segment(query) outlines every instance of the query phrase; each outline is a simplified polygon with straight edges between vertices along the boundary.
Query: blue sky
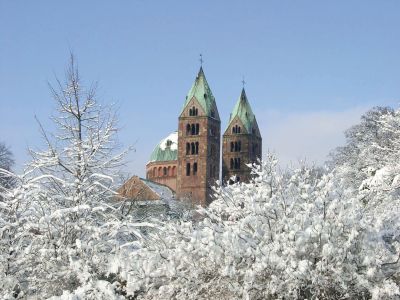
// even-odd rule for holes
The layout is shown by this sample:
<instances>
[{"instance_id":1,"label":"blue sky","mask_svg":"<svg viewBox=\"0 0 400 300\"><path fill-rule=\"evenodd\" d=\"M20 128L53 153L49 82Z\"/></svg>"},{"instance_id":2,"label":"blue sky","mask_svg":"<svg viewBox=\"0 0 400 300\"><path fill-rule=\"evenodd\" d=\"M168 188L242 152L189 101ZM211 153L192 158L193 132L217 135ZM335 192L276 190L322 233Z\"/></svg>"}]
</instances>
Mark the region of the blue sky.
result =
<instances>
[{"instance_id":1,"label":"blue sky","mask_svg":"<svg viewBox=\"0 0 400 300\"><path fill-rule=\"evenodd\" d=\"M54 107L46 82L54 82L54 74L62 78L70 50L75 53L85 83L99 81L99 96L103 103L118 102L121 125L120 142L125 146L133 144L137 150L129 155L129 172L144 175L144 167L152 149L163 137L176 130L178 114L199 67L199 53L203 53L205 74L215 96L224 127L241 89L241 79L245 76L247 94L262 131L265 149L274 150L285 163L306 157L310 161L322 162L329 150L343 142L343 130L357 122L362 112L375 105L390 105L397 108L400 92L400 1L281 1L22 1L0 0L0 141L5 141L15 154L18 171L28 159L26 147L40 147L42 143L34 114L49 128L49 117Z\"/></svg>"}]
</instances>

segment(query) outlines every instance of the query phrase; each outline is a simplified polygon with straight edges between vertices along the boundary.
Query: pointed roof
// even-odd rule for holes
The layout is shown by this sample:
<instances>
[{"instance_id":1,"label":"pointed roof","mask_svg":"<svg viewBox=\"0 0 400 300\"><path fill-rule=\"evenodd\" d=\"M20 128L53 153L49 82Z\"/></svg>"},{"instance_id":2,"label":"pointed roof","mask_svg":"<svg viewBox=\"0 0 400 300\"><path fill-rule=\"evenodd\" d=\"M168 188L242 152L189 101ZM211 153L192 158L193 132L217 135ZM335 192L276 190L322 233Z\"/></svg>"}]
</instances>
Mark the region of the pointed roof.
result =
<instances>
[{"instance_id":1,"label":"pointed roof","mask_svg":"<svg viewBox=\"0 0 400 300\"><path fill-rule=\"evenodd\" d=\"M258 128L258 127L255 116L252 110L246 95L245 90L244 88L243 88L240 96L234 107L232 112L228 123L228 127L230 126L232 121L237 117L239 118L243 125L246 129L248 133L252 133L252 128Z\"/></svg>"},{"instance_id":2,"label":"pointed roof","mask_svg":"<svg viewBox=\"0 0 400 300\"><path fill-rule=\"evenodd\" d=\"M207 81L202 67L200 67L198 74L191 88L188 93L183 107L181 113L182 113L191 100L194 98L196 99L203 109L206 115L207 116L212 117L219 120L219 117L214 96L213 95ZM212 112L214 109L214 116L212 116Z\"/></svg>"}]
</instances>

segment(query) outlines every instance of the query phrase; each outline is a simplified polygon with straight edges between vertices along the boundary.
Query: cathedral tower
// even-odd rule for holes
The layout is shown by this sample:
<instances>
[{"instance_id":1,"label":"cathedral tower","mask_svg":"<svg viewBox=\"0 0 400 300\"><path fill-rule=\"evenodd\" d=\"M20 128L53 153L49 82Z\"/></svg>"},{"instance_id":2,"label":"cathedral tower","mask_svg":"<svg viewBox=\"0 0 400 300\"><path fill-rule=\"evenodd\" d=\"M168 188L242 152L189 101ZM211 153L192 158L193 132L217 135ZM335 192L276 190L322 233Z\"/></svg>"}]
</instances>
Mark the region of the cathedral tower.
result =
<instances>
[{"instance_id":1,"label":"cathedral tower","mask_svg":"<svg viewBox=\"0 0 400 300\"><path fill-rule=\"evenodd\" d=\"M188 94L179 118L178 129L178 162L177 185L177 197L181 199L185 199L195 204L199 204L206 207L211 201L211 188L219 178L220 146L220 120L218 111L215 100L201 67L193 85Z\"/></svg>"},{"instance_id":2,"label":"cathedral tower","mask_svg":"<svg viewBox=\"0 0 400 300\"><path fill-rule=\"evenodd\" d=\"M255 116L253 113L247 98L244 88L243 88L240 96L230 116L227 128L223 136L222 163L223 182L243 181L245 182L250 180L250 175L251 169L245 165L257 161L257 157L261 159L262 147L262 139ZM230 179L235 176L234 180Z\"/></svg>"}]
</instances>

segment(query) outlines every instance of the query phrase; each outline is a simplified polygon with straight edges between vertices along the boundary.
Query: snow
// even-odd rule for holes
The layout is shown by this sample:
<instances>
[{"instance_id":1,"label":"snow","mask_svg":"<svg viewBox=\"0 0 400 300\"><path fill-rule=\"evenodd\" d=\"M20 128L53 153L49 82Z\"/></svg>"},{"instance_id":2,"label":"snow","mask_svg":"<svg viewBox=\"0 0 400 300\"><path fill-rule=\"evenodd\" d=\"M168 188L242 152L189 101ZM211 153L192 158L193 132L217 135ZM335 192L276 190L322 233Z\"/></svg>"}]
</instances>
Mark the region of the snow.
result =
<instances>
[{"instance_id":1,"label":"snow","mask_svg":"<svg viewBox=\"0 0 400 300\"><path fill-rule=\"evenodd\" d=\"M153 191L163 199L174 199L174 194L172 190L166 186L147 180L143 179L141 179L144 184L145 184Z\"/></svg>"},{"instance_id":2,"label":"snow","mask_svg":"<svg viewBox=\"0 0 400 300\"><path fill-rule=\"evenodd\" d=\"M164 150L168 147L167 142L170 141L173 143L170 145L170 149L174 151L178 149L178 132L176 131L169 135L164 139L160 142L160 149L164 151Z\"/></svg>"}]
</instances>

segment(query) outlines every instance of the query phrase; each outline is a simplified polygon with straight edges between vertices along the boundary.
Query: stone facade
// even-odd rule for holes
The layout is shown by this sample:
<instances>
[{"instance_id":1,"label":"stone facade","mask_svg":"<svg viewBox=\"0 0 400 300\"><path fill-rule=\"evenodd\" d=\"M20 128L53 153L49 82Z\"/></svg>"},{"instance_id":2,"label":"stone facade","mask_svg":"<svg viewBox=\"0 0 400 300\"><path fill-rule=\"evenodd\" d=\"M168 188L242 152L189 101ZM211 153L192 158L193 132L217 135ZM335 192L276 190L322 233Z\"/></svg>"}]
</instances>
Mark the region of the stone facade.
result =
<instances>
[{"instance_id":1,"label":"stone facade","mask_svg":"<svg viewBox=\"0 0 400 300\"><path fill-rule=\"evenodd\" d=\"M177 189L177 197L204 206L208 205L211 201L211 188L219 178L220 139L220 120L215 117L207 116L195 98L190 103L184 110L179 118L178 131L178 166ZM195 116L190 116L190 110L197 109L199 113ZM196 130L192 131L193 124Z\"/></svg>"},{"instance_id":2,"label":"stone facade","mask_svg":"<svg viewBox=\"0 0 400 300\"><path fill-rule=\"evenodd\" d=\"M174 191L176 191L177 185L177 160L171 161L163 161L149 162L146 166L146 179L165 185L172 189Z\"/></svg>"}]
</instances>

